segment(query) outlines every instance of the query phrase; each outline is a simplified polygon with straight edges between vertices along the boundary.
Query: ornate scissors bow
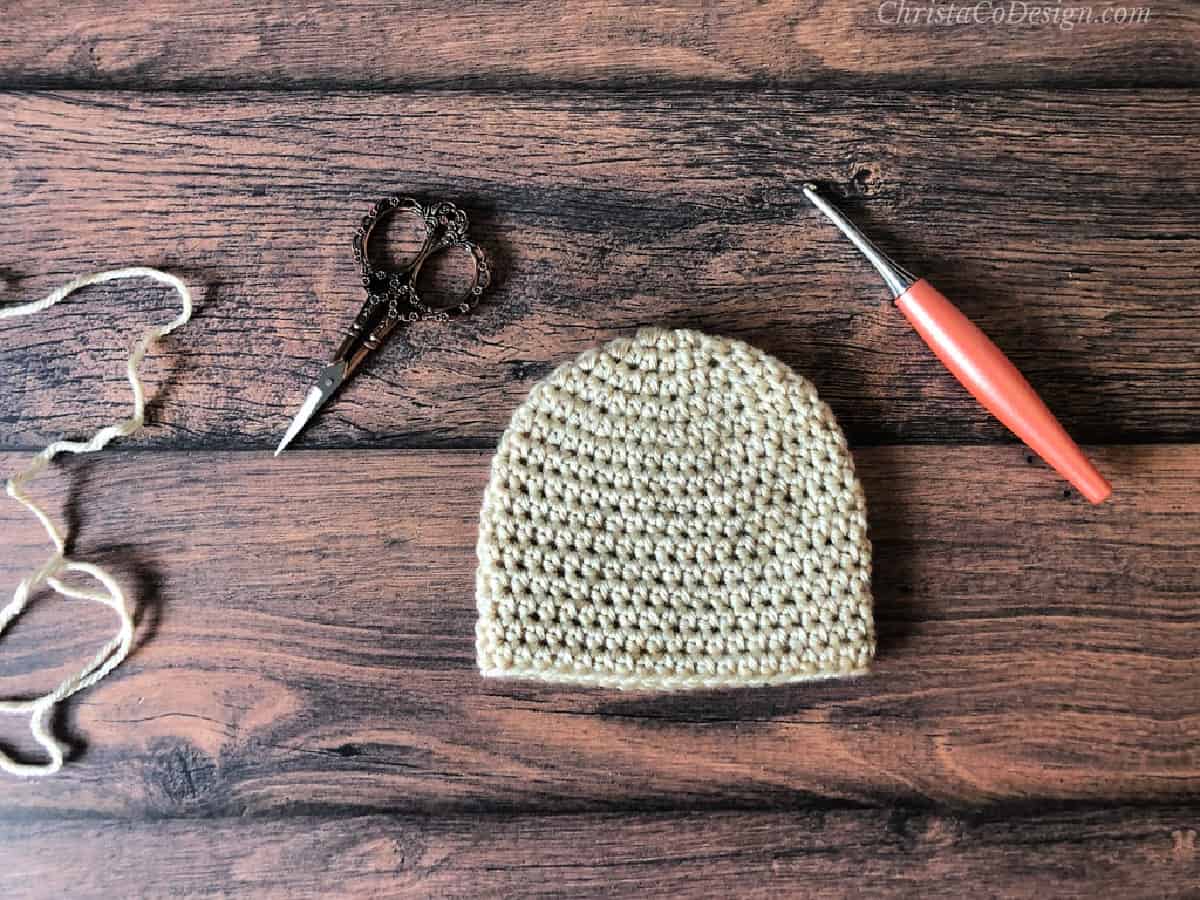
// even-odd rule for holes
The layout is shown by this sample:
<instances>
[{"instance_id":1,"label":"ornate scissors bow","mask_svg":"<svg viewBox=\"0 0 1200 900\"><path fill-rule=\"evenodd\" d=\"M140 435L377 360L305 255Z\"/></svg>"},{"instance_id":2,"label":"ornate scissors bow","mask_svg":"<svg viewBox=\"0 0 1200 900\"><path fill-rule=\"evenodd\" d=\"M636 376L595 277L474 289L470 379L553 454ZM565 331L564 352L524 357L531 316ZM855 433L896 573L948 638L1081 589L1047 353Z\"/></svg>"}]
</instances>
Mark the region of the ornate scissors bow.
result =
<instances>
[{"instance_id":1,"label":"ornate scissors bow","mask_svg":"<svg viewBox=\"0 0 1200 900\"><path fill-rule=\"evenodd\" d=\"M367 297L331 361L321 372L275 451L276 456L283 451L312 417L351 376L367 356L379 347L399 323L425 320L446 321L452 316L466 313L473 309L490 280L490 271L481 249L466 239L468 220L464 212L449 202L440 201L426 207L413 198L394 196L378 202L363 220L354 237L354 258L359 264ZM475 267L471 284L448 305L435 307L424 302L417 292L416 283L422 267L431 257L458 247L470 254ZM425 238L417 255L401 268L391 269L372 265L368 249L371 234L383 219L400 212L415 214L424 225Z\"/></svg>"}]
</instances>

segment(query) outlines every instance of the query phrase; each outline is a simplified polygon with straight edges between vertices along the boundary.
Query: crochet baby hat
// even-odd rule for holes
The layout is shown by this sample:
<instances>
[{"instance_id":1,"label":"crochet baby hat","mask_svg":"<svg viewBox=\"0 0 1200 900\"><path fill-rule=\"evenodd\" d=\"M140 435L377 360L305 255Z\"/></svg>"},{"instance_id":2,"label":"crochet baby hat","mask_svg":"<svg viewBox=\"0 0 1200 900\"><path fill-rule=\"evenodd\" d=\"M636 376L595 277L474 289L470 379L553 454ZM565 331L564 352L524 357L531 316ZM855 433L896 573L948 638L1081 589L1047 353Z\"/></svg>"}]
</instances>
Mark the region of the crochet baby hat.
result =
<instances>
[{"instance_id":1,"label":"crochet baby hat","mask_svg":"<svg viewBox=\"0 0 1200 900\"><path fill-rule=\"evenodd\" d=\"M840 428L812 385L774 358L743 343L687 330L644 329L631 339L619 339L564 364L532 389L500 440L481 510L477 575L477 656L482 674L653 690L770 684L862 673L875 654L865 500Z\"/></svg>"}]
</instances>

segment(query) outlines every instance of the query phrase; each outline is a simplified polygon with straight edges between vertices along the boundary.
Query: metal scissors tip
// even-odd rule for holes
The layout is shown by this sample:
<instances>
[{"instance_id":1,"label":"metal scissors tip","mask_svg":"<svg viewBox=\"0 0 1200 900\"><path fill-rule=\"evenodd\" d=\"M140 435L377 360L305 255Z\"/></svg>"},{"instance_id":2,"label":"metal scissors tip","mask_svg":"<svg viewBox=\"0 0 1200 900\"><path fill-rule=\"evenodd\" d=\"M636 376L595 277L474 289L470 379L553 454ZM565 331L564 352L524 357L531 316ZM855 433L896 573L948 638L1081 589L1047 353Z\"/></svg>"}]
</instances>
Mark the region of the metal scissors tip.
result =
<instances>
[{"instance_id":1,"label":"metal scissors tip","mask_svg":"<svg viewBox=\"0 0 1200 900\"><path fill-rule=\"evenodd\" d=\"M310 389L306 398L300 409L294 417L282 439L274 452L274 456L278 457L311 418L321 404L322 396L320 390L314 387Z\"/></svg>"},{"instance_id":2,"label":"metal scissors tip","mask_svg":"<svg viewBox=\"0 0 1200 900\"><path fill-rule=\"evenodd\" d=\"M305 400L294 417L274 453L277 458L319 409L333 394L345 379L347 366L345 362L338 362L326 367L319 376L315 385L310 388Z\"/></svg>"}]
</instances>

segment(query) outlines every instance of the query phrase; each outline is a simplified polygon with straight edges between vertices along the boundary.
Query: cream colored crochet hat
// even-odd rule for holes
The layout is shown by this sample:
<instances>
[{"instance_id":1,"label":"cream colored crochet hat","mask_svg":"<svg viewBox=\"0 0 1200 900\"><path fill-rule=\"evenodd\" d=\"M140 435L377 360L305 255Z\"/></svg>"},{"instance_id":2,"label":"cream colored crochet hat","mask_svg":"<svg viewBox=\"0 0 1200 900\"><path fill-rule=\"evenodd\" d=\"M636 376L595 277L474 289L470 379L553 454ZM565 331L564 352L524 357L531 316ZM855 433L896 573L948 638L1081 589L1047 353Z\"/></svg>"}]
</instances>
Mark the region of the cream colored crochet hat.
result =
<instances>
[{"instance_id":1,"label":"cream colored crochet hat","mask_svg":"<svg viewBox=\"0 0 1200 900\"><path fill-rule=\"evenodd\" d=\"M683 330L647 329L581 355L535 386L516 412L498 447L481 511L477 580L477 655L482 674L655 690L768 684L862 673L874 655L874 637L864 499L841 430L812 385L775 359L743 343Z\"/></svg>"}]
</instances>

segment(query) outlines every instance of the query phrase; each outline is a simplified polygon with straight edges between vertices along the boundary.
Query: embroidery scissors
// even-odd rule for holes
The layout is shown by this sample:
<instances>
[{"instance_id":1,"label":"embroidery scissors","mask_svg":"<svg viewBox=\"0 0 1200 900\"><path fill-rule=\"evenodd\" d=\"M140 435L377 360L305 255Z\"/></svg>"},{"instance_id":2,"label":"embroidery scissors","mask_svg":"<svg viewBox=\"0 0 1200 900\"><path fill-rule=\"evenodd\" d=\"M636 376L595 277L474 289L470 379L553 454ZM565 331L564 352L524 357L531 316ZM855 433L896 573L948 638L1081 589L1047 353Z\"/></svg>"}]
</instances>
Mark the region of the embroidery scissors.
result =
<instances>
[{"instance_id":1,"label":"embroidery scissors","mask_svg":"<svg viewBox=\"0 0 1200 900\"><path fill-rule=\"evenodd\" d=\"M313 416L354 373L367 356L378 348L398 324L427 320L443 321L471 311L490 282L490 271L485 257L479 247L466 239L468 220L464 212L449 202L439 201L427 206L412 198L393 196L377 202L358 227L353 240L354 258L360 267L362 283L367 292L366 299L329 364L321 371L275 451L276 457L285 449ZM458 249L465 251L473 260L474 274L470 285L446 306L432 306L421 300L416 284L423 265L433 256ZM425 234L421 248L411 260L397 268L377 267L371 263L368 247L371 236L380 222L397 213L413 214L423 223Z\"/></svg>"}]
</instances>

